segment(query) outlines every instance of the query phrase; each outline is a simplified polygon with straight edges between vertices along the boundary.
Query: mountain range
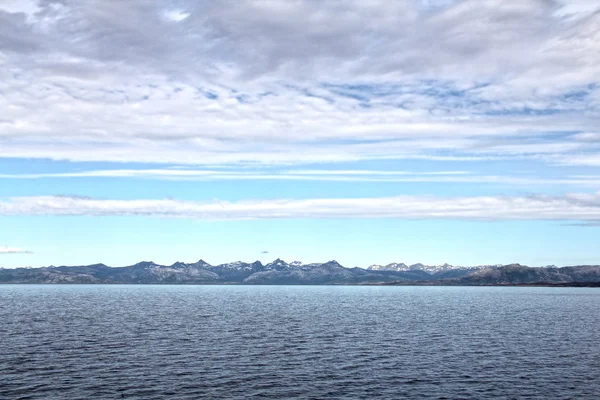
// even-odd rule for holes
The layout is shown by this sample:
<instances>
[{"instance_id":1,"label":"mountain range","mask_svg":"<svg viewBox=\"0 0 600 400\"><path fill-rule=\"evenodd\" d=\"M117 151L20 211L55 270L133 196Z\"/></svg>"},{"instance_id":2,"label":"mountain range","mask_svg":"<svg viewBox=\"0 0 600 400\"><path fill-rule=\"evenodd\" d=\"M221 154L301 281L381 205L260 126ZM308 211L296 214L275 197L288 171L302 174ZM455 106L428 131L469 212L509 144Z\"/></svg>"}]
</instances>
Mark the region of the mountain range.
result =
<instances>
[{"instance_id":1,"label":"mountain range","mask_svg":"<svg viewBox=\"0 0 600 400\"><path fill-rule=\"evenodd\" d=\"M516 285L531 284L584 285L600 282L600 265L560 267L553 266L534 268L518 264L502 265L487 265L472 267L453 266L448 264L433 266L421 264L407 265L403 263L394 263L386 265L372 265L368 269L358 268L346 268L335 261L307 264L296 261L289 263L278 259L265 265L258 261L248 263L240 261L217 265L212 265L202 260L194 263L177 262L169 266L147 261L124 267L112 267L102 264L97 264L82 266L54 266L35 268L0 269L0 283L40 283L121 284L320 284L454 285Z\"/></svg>"}]
</instances>

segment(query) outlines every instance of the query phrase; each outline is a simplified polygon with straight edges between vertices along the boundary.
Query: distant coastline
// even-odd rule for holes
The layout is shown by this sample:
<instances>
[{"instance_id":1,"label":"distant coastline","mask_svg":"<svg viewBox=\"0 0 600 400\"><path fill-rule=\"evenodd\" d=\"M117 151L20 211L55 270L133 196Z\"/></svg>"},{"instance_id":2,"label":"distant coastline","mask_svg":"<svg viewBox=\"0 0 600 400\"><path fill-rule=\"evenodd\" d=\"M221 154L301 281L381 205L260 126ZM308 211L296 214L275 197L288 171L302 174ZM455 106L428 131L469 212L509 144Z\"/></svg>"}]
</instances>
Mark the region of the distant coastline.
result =
<instances>
[{"instance_id":1,"label":"distant coastline","mask_svg":"<svg viewBox=\"0 0 600 400\"><path fill-rule=\"evenodd\" d=\"M344 267L335 261L306 264L297 261L290 263L278 259L265 265L258 261L252 263L238 262L216 265L212 265L202 260L194 263L178 262L168 266L148 261L125 267L111 267L104 264L32 268L0 269L0 283L7 284L162 284L257 285L383 285L438 286L535 286L558 287L600 287L600 265L557 267L530 267L518 264L466 267L447 265L429 266L421 264L408 265L397 263L381 266L374 265L366 269Z\"/></svg>"}]
</instances>

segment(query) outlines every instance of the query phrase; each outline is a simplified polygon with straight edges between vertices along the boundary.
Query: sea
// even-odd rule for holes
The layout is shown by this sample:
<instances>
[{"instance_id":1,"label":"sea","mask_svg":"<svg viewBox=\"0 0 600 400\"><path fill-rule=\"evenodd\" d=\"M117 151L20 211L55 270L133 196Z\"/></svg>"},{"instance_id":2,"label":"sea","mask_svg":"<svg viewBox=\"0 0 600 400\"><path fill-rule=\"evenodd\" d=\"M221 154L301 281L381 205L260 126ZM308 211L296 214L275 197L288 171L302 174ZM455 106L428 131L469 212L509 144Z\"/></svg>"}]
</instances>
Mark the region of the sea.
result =
<instances>
[{"instance_id":1,"label":"sea","mask_svg":"<svg viewBox=\"0 0 600 400\"><path fill-rule=\"evenodd\" d=\"M200 286L136 285L0 285L0 399L445 399L600 399L600 288L352 286Z\"/></svg>"}]
</instances>

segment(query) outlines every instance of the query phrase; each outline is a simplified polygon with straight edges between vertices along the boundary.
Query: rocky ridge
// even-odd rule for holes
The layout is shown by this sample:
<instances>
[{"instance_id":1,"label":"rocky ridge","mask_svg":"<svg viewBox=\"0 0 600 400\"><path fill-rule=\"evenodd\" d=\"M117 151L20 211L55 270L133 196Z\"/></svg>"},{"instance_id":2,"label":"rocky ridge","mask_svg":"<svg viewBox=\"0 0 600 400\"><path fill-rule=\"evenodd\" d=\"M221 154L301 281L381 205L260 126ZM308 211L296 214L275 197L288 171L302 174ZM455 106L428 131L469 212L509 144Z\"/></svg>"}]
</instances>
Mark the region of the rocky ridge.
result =
<instances>
[{"instance_id":1,"label":"rocky ridge","mask_svg":"<svg viewBox=\"0 0 600 400\"><path fill-rule=\"evenodd\" d=\"M554 266L533 268L518 264L468 267L454 266L447 264L432 266L421 264L407 265L403 263L394 263L383 266L373 265L367 269L344 267L334 260L323 263L304 264L298 261L288 263L280 259L264 264L258 261L250 263L239 261L217 265L212 265L203 260L192 263L178 262L171 265L160 265L148 260L126 267L112 267L102 264L96 264L84 266L56 266L33 268L0 269L0 283L70 283L93 284L99 283L112 284L314 284L411 284L434 285L510 285L533 284L562 284L600 282L600 266L575 266L558 268Z\"/></svg>"}]
</instances>

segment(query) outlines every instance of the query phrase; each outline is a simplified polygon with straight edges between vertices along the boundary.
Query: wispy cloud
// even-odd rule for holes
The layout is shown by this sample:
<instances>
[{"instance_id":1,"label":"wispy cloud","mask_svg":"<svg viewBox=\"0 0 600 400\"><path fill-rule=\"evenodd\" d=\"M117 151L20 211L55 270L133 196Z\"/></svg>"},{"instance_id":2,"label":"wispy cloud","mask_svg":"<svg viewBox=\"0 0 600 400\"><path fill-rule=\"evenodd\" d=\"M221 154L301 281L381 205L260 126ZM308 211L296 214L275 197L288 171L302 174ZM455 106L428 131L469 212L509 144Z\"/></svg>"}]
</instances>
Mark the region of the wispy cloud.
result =
<instances>
[{"instance_id":1,"label":"wispy cloud","mask_svg":"<svg viewBox=\"0 0 600 400\"><path fill-rule=\"evenodd\" d=\"M19 248L3 246L0 246L0 254L30 254L33 252Z\"/></svg>"},{"instance_id":2,"label":"wispy cloud","mask_svg":"<svg viewBox=\"0 0 600 400\"><path fill-rule=\"evenodd\" d=\"M375 170L308 170L296 170L286 171L286 174L295 175L305 175L309 176L316 175L316 176L329 175L335 176L340 175L345 176L349 175L366 176L372 175L377 176L381 175L386 176L393 176L420 175L427 176L434 175L432 176L441 175L466 175L471 173L468 171L435 171L421 172L401 171L385 170L387 171Z\"/></svg>"},{"instance_id":3,"label":"wispy cloud","mask_svg":"<svg viewBox=\"0 0 600 400\"><path fill-rule=\"evenodd\" d=\"M455 183L470 184L556 186L564 185L586 187L600 187L600 175L577 175L554 178L539 177L534 175L483 175L475 174L469 171L430 171L426 172L381 170L242 170L238 169L230 170L204 170L167 168L162 169L93 170L89 171L57 173L13 174L0 174L0 179L8 179L15 180L85 178L115 178L190 181L262 180L267 181L320 181L343 182L406 183Z\"/></svg>"},{"instance_id":4,"label":"wispy cloud","mask_svg":"<svg viewBox=\"0 0 600 400\"><path fill-rule=\"evenodd\" d=\"M423 196L406 196L371 198L309 199L299 200L280 199L231 202L220 201L209 203L167 199L163 200L108 200L61 196L18 197L0 203L0 215L11 216L29 216L44 215L67 216L137 216L171 218L188 218L204 220L283 219L304 218L314 219L329 218L377 218L400 219L446 219L479 221L532 220L573 221L592 223L600 221L600 192L593 194L570 194L562 196L548 196L544 195L515 197L503 196L447 197Z\"/></svg>"}]
</instances>

